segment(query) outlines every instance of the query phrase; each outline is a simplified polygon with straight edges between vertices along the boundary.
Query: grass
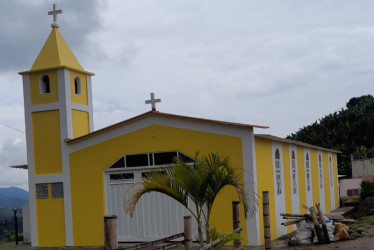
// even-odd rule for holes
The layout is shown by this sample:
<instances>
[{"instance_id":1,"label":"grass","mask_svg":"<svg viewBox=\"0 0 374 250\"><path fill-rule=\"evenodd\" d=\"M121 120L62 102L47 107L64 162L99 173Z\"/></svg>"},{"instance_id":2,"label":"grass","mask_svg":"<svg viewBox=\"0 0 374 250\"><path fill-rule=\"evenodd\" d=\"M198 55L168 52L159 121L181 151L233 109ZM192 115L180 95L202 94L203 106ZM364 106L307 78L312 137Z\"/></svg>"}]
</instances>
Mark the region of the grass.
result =
<instances>
[{"instance_id":1,"label":"grass","mask_svg":"<svg viewBox=\"0 0 374 250\"><path fill-rule=\"evenodd\" d=\"M360 200L360 196L349 196L345 197L340 197L341 202L342 206L350 206L358 204Z\"/></svg>"},{"instance_id":2,"label":"grass","mask_svg":"<svg viewBox=\"0 0 374 250\"><path fill-rule=\"evenodd\" d=\"M358 220L355 222L351 224L348 226L354 230L356 230L360 228L366 229L370 228L374 226L374 215L369 216L363 217Z\"/></svg>"}]
</instances>

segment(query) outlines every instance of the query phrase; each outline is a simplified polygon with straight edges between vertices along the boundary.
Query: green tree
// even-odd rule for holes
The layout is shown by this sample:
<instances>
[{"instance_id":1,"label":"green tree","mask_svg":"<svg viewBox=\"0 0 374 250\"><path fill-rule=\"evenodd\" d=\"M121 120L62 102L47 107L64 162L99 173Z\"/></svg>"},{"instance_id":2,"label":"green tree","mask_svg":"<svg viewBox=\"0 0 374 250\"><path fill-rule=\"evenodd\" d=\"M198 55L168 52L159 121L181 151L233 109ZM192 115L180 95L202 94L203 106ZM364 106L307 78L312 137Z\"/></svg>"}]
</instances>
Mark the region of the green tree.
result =
<instances>
[{"instance_id":1,"label":"green tree","mask_svg":"<svg viewBox=\"0 0 374 250\"><path fill-rule=\"evenodd\" d=\"M207 243L210 241L209 224L210 215L213 205L215 199L222 189L227 186L231 186L235 188L240 200L244 206L245 213L253 214L257 207L257 194L247 191L244 186L244 179L241 171L231 166L228 157L221 158L218 153L211 153L201 158L197 153L192 164L186 163L180 158L176 158L173 164L150 172L143 180L139 188L125 203L125 208L132 218L137 203L144 194L152 192L160 192L174 199L183 205L197 221L198 225L198 232L200 245L203 245L203 223L205 223L205 231Z\"/></svg>"},{"instance_id":2,"label":"green tree","mask_svg":"<svg viewBox=\"0 0 374 250\"><path fill-rule=\"evenodd\" d=\"M291 134L287 138L301 141L323 147L342 151L342 154L338 154L338 160L339 174L351 176L351 155L361 151L362 148L368 148L367 152L373 154L374 142L374 97L371 95L363 95L365 96L351 98L346 105L346 109L330 114L310 125L306 126Z\"/></svg>"}]
</instances>

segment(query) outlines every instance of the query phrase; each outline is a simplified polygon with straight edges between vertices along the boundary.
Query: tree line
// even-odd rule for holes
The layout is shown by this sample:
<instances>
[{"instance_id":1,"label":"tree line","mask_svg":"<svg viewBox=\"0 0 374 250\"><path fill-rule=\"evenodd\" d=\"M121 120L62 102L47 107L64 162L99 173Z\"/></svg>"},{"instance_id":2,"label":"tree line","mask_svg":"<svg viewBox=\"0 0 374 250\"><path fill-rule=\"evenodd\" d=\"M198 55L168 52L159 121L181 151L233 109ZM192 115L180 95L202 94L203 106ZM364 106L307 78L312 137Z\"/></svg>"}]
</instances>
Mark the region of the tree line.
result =
<instances>
[{"instance_id":1,"label":"tree line","mask_svg":"<svg viewBox=\"0 0 374 250\"><path fill-rule=\"evenodd\" d=\"M327 148L342 151L342 153L338 155L338 170L339 174L351 177L352 173L351 168L351 155L357 158L369 157L373 157L374 147L374 97L371 95L363 95L363 96L351 98L346 105L346 108L343 108L339 111L329 114L313 123L298 130L298 131L287 136L288 139L297 140Z\"/></svg>"}]
</instances>

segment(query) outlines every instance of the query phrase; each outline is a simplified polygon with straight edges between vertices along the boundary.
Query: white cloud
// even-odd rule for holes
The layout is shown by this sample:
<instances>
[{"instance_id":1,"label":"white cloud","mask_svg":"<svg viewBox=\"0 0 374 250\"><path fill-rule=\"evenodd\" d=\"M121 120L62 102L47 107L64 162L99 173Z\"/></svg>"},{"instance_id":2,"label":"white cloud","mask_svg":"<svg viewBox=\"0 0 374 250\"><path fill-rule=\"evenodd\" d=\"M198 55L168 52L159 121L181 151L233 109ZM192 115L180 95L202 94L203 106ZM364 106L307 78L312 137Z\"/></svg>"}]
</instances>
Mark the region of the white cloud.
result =
<instances>
[{"instance_id":1,"label":"white cloud","mask_svg":"<svg viewBox=\"0 0 374 250\"><path fill-rule=\"evenodd\" d=\"M163 101L158 106L159 111L230 121L271 126L269 130L256 130L256 132L285 136L332 112L340 110L350 98L374 92L374 59L372 55L374 40L374 21L372 17L373 1L324 0L310 1L264 1L258 0L244 1L178 1L170 0L126 1L57 1L57 6L65 12L59 16L60 31L85 69L97 73L93 78L94 118L96 129L120 121L150 110L144 103L152 91ZM8 1L0 1L0 31L3 35L0 44L0 71L0 121L23 130L23 103L21 78L16 72L29 69L48 35L51 17L45 14L51 7L51 1ZM12 141L21 136L17 132L0 125L0 145L12 145L3 143L8 139Z\"/></svg>"}]
</instances>

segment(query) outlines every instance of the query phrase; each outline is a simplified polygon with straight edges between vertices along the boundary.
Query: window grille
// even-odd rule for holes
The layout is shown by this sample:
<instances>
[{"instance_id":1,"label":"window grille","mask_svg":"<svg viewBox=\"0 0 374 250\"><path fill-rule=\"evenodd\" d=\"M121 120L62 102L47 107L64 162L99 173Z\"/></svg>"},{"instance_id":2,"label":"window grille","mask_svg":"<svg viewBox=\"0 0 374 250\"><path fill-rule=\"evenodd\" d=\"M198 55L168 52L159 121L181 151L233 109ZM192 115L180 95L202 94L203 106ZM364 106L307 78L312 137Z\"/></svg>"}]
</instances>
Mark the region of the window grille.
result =
<instances>
[{"instance_id":1,"label":"window grille","mask_svg":"<svg viewBox=\"0 0 374 250\"><path fill-rule=\"evenodd\" d=\"M55 183L51 183L51 186L52 198L64 198L63 185L63 183L62 182L59 182Z\"/></svg>"},{"instance_id":2,"label":"window grille","mask_svg":"<svg viewBox=\"0 0 374 250\"><path fill-rule=\"evenodd\" d=\"M133 180L134 178L134 173L123 173L119 174L110 174L110 180Z\"/></svg>"},{"instance_id":3,"label":"window grille","mask_svg":"<svg viewBox=\"0 0 374 250\"><path fill-rule=\"evenodd\" d=\"M170 151L166 152L158 152L150 153L136 154L126 155L122 157L110 166L111 169L124 168L142 167L147 168L151 167L156 166L168 165L173 163L175 158L178 157L185 163L193 163L194 159L191 157L178 151Z\"/></svg>"},{"instance_id":4,"label":"window grille","mask_svg":"<svg viewBox=\"0 0 374 250\"><path fill-rule=\"evenodd\" d=\"M47 199L49 198L48 187L48 183L40 183L36 184L36 198L39 199Z\"/></svg>"}]
</instances>

